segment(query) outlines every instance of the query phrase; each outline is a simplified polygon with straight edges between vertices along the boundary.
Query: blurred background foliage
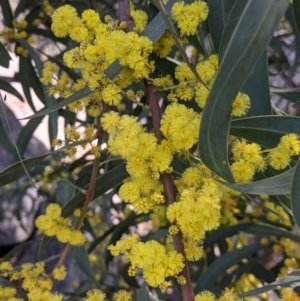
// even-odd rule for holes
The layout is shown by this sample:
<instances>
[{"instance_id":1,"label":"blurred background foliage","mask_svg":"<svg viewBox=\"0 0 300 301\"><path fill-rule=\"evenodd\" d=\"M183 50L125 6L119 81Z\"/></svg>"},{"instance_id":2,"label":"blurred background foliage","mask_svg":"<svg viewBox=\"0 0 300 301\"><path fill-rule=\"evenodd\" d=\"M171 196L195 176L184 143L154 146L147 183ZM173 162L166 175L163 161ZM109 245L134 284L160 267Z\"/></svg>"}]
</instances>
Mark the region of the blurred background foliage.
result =
<instances>
[{"instance_id":1,"label":"blurred background foliage","mask_svg":"<svg viewBox=\"0 0 300 301\"><path fill-rule=\"evenodd\" d=\"M54 202L63 206L63 216L70 216L75 209L82 207L85 197L81 190L86 188L91 177L93 157L84 149L71 161L65 152L69 144L58 150L46 146L32 135L48 113L48 132L39 134L48 137L49 143L62 134L59 130L59 121L66 127L70 125L79 129L88 124L94 124L96 120L87 114L75 114L68 109L61 98L55 99L49 96L45 87L40 81L43 65L47 61L54 62L75 81L79 76L78 72L65 66L62 59L63 53L76 45L70 38L56 38L50 30L52 11L65 3L75 7L79 14L87 8L94 8L103 19L107 14L117 19L116 1L93 0L57 1L22 0L18 1L1 0L1 23L0 64L3 68L0 77L0 90L4 99L0 111L0 145L1 149L0 196L0 213L1 227L0 252L1 260L11 259L17 266L26 261L35 262L41 258L53 266L63 248L59 243L38 234L34 225L34 219L44 211L46 204ZM233 288L243 296L260 294L258 300L277 300L278 287L288 287L299 281L300 239L299 231L300 209L297 172L299 168L295 158L290 169L282 176L270 169L255 176L255 182L269 177L270 182L261 188L254 182L239 189L247 193L227 194L222 201L222 221L219 228L208 233L204 241L204 256L198 261L190 263L191 278L197 293L205 289L219 294L227 287ZM101 287L109 296L119 289L124 288L136 292L138 288L141 300L146 300L148 292L143 288L141 278L128 277L125 259L112 257L106 246L116 243L124 234L138 232L144 241L153 240L164 241L169 227L164 211L148 214L135 214L130 207L118 197L119 186L128 176L123 160L110 155L106 149L101 154L100 160L101 164L93 201L90 207L94 217L84 220L83 228L88 241L85 247L73 248L68 259L68 270L73 272L59 288L67 295L66 300L79 300L90 287ZM266 48L255 65L241 90L251 97L251 108L244 119L234 119L230 126L230 134L259 144L265 147L275 147L283 134L292 132L300 134L299 110L300 106L300 71L299 67L300 49L300 1L294 1L289 5ZM209 18L198 28L198 39L190 36L184 48L188 51L193 44L199 52L191 60L197 61L214 53L226 56L226 41L221 39L226 23L235 1L231 0L206 0L210 10ZM166 29L166 24L150 23L160 13L153 1L133 1L136 8L144 10L149 17L148 34L152 34L152 40L157 40ZM6 106L12 96L29 106L35 116L22 127ZM135 116L148 128L152 128L152 121L148 111L125 99L123 113ZM157 74L174 74L175 64L164 58L155 58ZM156 288L153 292L159 299L180 300L176 284L173 288L165 293ZM178 177L190 164L184 157L177 157L173 163L174 177ZM11 77L5 75L5 68L10 68L12 54L19 70ZM85 96L86 89L67 101L69 103ZM107 73L117 74L120 67L113 65ZM180 57L175 46L169 56L175 58ZM218 108L214 117L222 119L222 109ZM0 286L13 285L1 277ZM194 100L187 105L199 111ZM198 149L203 152L207 146L204 142ZM167 102L163 91L159 93L167 106ZM37 100L44 106L41 110L36 107ZM12 130L16 146L11 138L9 126ZM103 145L107 143L108 136L104 135ZM15 83L20 83L20 89L15 89ZM207 134L210 140L214 130ZM227 151L221 144L216 146ZM218 169L207 164L214 171ZM140 101L145 104L145 96ZM291 189L294 197L291 201Z\"/></svg>"}]
</instances>

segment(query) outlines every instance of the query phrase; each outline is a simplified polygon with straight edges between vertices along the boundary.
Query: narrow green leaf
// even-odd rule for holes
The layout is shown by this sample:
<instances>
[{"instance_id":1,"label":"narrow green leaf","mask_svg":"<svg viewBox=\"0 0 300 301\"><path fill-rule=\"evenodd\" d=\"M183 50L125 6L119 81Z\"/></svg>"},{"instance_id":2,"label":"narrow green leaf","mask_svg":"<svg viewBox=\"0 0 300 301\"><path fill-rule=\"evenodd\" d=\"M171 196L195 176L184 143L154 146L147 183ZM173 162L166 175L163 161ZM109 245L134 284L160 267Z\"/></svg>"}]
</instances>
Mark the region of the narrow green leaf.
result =
<instances>
[{"instance_id":1,"label":"narrow green leaf","mask_svg":"<svg viewBox=\"0 0 300 301\"><path fill-rule=\"evenodd\" d=\"M245 193L258 195L259 194L277 195L281 195L290 193L292 178L295 170L295 166L287 171L280 174L263 180L241 184L231 183L220 182L220 183L233 189Z\"/></svg>"},{"instance_id":2,"label":"narrow green leaf","mask_svg":"<svg viewBox=\"0 0 300 301\"><path fill-rule=\"evenodd\" d=\"M286 66L288 68L290 67L290 63L286 54L283 49L283 45L280 40L280 37L276 36L278 37L273 36L270 41L269 43L269 47L273 49L277 54L278 56L278 60L275 61L277 68L275 69L279 70L283 69Z\"/></svg>"},{"instance_id":3,"label":"narrow green leaf","mask_svg":"<svg viewBox=\"0 0 300 301\"><path fill-rule=\"evenodd\" d=\"M36 129L40 124L43 118L44 118L42 115L41 117L34 119L29 120L29 121L22 129L20 133L16 142L19 150L20 155L23 156L24 152L25 152L30 141Z\"/></svg>"},{"instance_id":4,"label":"narrow green leaf","mask_svg":"<svg viewBox=\"0 0 300 301\"><path fill-rule=\"evenodd\" d=\"M28 58L20 57L19 66L21 82L25 96L27 97L27 100L32 109L33 109L35 113L36 111L30 92L30 87L32 87L36 95L44 105L46 105L46 101L43 87L35 70L33 65L32 64L31 59L29 56Z\"/></svg>"},{"instance_id":5,"label":"narrow green leaf","mask_svg":"<svg viewBox=\"0 0 300 301\"><path fill-rule=\"evenodd\" d=\"M140 301L159 301L158 299L154 297L146 286L143 286L138 290L137 295L137 299L135 300Z\"/></svg>"},{"instance_id":6,"label":"narrow green leaf","mask_svg":"<svg viewBox=\"0 0 300 301\"><path fill-rule=\"evenodd\" d=\"M260 57L258 61L249 75L246 81L241 90L242 92L247 94L250 98L251 104L250 108L246 115L247 117L254 116L267 115L271 115L272 113L269 84L268 67L268 62L267 51L265 50Z\"/></svg>"},{"instance_id":7,"label":"narrow green leaf","mask_svg":"<svg viewBox=\"0 0 300 301\"><path fill-rule=\"evenodd\" d=\"M220 66L215 80L209 95L208 100L203 112L201 122L198 147L200 156L204 164L214 172L228 181L233 182L234 180L229 167L227 147L227 140L230 124L231 106L232 102L246 80L268 43L279 21L289 4L289 0L277 0L273 1L265 0L250 0L246 2L243 0L237 0L230 15L223 34L221 44L223 40L228 41L227 44L223 44L224 53L221 57Z\"/></svg>"},{"instance_id":8,"label":"narrow green leaf","mask_svg":"<svg viewBox=\"0 0 300 301\"><path fill-rule=\"evenodd\" d=\"M89 260L87 251L86 250L84 246L77 247L73 246L71 250L72 250L72 253L75 259L77 264L84 273L95 283L98 288L100 288L99 282L97 280L94 273Z\"/></svg>"},{"instance_id":9,"label":"narrow green leaf","mask_svg":"<svg viewBox=\"0 0 300 301\"><path fill-rule=\"evenodd\" d=\"M0 140L1 146L5 148L10 154L15 154L16 152L14 148L8 135L7 136L7 132L2 123L2 121L0 118L0 128L3 130L0 130Z\"/></svg>"},{"instance_id":10,"label":"narrow green leaf","mask_svg":"<svg viewBox=\"0 0 300 301\"><path fill-rule=\"evenodd\" d=\"M6 68L10 67L9 66L9 62L11 59L11 58L8 52L2 43L0 41L0 65Z\"/></svg>"},{"instance_id":11,"label":"narrow green leaf","mask_svg":"<svg viewBox=\"0 0 300 301\"><path fill-rule=\"evenodd\" d=\"M1 79L0 80L0 90L6 91L7 92L15 96L21 100L23 102L24 102L23 97L21 95L15 88L5 81Z\"/></svg>"},{"instance_id":12,"label":"narrow green leaf","mask_svg":"<svg viewBox=\"0 0 300 301\"><path fill-rule=\"evenodd\" d=\"M55 198L57 203L60 204L61 207L65 206L70 199L74 196L75 191L75 187L68 182L64 180L61 180L57 182L56 198Z\"/></svg>"},{"instance_id":13,"label":"narrow green leaf","mask_svg":"<svg viewBox=\"0 0 300 301\"><path fill-rule=\"evenodd\" d=\"M35 5L40 3L40 1L38 0L20 0L15 10L15 12L14 14L16 18L20 13L26 11L24 10L32 7Z\"/></svg>"},{"instance_id":14,"label":"narrow green leaf","mask_svg":"<svg viewBox=\"0 0 300 301\"><path fill-rule=\"evenodd\" d=\"M69 97L60 101L51 107L44 109L43 109L37 113L31 116L26 117L22 119L21 120L43 116L52 112L57 111L57 110L66 106L71 103L81 99L93 93L89 88L86 87L76 92Z\"/></svg>"},{"instance_id":15,"label":"narrow green leaf","mask_svg":"<svg viewBox=\"0 0 300 301\"><path fill-rule=\"evenodd\" d=\"M219 294L225 289L230 286L231 283L233 279L241 279L242 276L246 273L252 273L253 268L259 265L258 264L258 263L261 258L259 257L255 257L257 258L253 258L249 259L247 263L241 263L236 269L225 276L223 278L220 282L217 287L217 289L214 289L214 293L218 295Z\"/></svg>"},{"instance_id":16,"label":"narrow green leaf","mask_svg":"<svg viewBox=\"0 0 300 301\"><path fill-rule=\"evenodd\" d=\"M300 223L300 193L299 188L300 170L300 157L295 167L295 171L292 178L291 185L291 207L293 214L294 217L299 227Z\"/></svg>"},{"instance_id":17,"label":"narrow green leaf","mask_svg":"<svg viewBox=\"0 0 300 301\"><path fill-rule=\"evenodd\" d=\"M295 103L296 102L300 101L300 89L298 88L294 89L290 89L280 88L271 87L271 92L272 92L280 96L284 99L288 100Z\"/></svg>"},{"instance_id":18,"label":"narrow green leaf","mask_svg":"<svg viewBox=\"0 0 300 301\"><path fill-rule=\"evenodd\" d=\"M293 7L291 3L290 4L285 15L290 24L292 28L295 39L295 57L292 63L292 65L290 71L290 76L292 77L295 73L296 70L299 65L300 53L300 32L297 26L295 16L295 12L293 11Z\"/></svg>"},{"instance_id":19,"label":"narrow green leaf","mask_svg":"<svg viewBox=\"0 0 300 301\"><path fill-rule=\"evenodd\" d=\"M279 279L272 283L250 291L243 293L239 294L239 298L243 298L251 296L258 295L265 292L276 289L288 287L293 287L300 286L300 270L296 270L287 275L286 277Z\"/></svg>"},{"instance_id":20,"label":"narrow green leaf","mask_svg":"<svg viewBox=\"0 0 300 301\"><path fill-rule=\"evenodd\" d=\"M106 237L112 233L113 233L117 226L112 226L111 228L107 230L104 234L99 237L96 238L90 245L88 249L88 253L90 253L96 248L98 244L102 242Z\"/></svg>"},{"instance_id":21,"label":"narrow green leaf","mask_svg":"<svg viewBox=\"0 0 300 301\"><path fill-rule=\"evenodd\" d=\"M4 19L4 24L8 27L12 28L13 27L12 25L13 17L11 8L9 0L1 0L0 3L0 5L2 9L2 15Z\"/></svg>"},{"instance_id":22,"label":"narrow green leaf","mask_svg":"<svg viewBox=\"0 0 300 301\"><path fill-rule=\"evenodd\" d=\"M239 137L244 138L250 141L254 142L267 148L272 148L278 145L280 138L284 135L288 133L295 133L300 135L300 117L284 116L261 116L255 117L244 118L232 121L230 129L230 134Z\"/></svg>"},{"instance_id":23,"label":"narrow green leaf","mask_svg":"<svg viewBox=\"0 0 300 301\"><path fill-rule=\"evenodd\" d=\"M220 241L225 238L230 237L237 234L241 231L245 231L254 224L253 222L249 222L247 223L241 223L236 225L223 227L206 235L204 242L204 246L207 247L212 246Z\"/></svg>"},{"instance_id":24,"label":"narrow green leaf","mask_svg":"<svg viewBox=\"0 0 300 301\"><path fill-rule=\"evenodd\" d=\"M207 3L209 8L208 21L209 30L211 35L214 46L214 48L218 53L219 51L220 41L230 13L233 6L235 2L235 0L208 0Z\"/></svg>"},{"instance_id":25,"label":"narrow green leaf","mask_svg":"<svg viewBox=\"0 0 300 301\"><path fill-rule=\"evenodd\" d=\"M25 176L25 171L21 162L20 161L18 162L13 164L8 167L0 172L0 186L2 186L10 183L17 180L23 176L24 174ZM46 154L44 155L38 156L23 160L23 164L25 165L26 169L30 170L32 168L41 161L45 158L51 154Z\"/></svg>"},{"instance_id":26,"label":"narrow green leaf","mask_svg":"<svg viewBox=\"0 0 300 301\"><path fill-rule=\"evenodd\" d=\"M50 237L49 237L45 235L44 235L39 246L38 253L38 261L42 261L42 254L45 247L47 243L50 239Z\"/></svg>"},{"instance_id":27,"label":"narrow green leaf","mask_svg":"<svg viewBox=\"0 0 300 301\"><path fill-rule=\"evenodd\" d=\"M42 63L38 55L34 49L30 46L28 42L22 39L18 39L17 42L23 46L23 47L27 49L31 58L32 59L33 59L35 63L35 67L36 67L38 72L38 76L41 77L42 75L43 64Z\"/></svg>"},{"instance_id":28,"label":"narrow green leaf","mask_svg":"<svg viewBox=\"0 0 300 301\"><path fill-rule=\"evenodd\" d=\"M241 261L241 260L250 256L262 249L266 247L258 243L253 245L247 246L240 249L236 249L221 256L212 263L208 268L198 279L196 283L195 292L198 293L204 289L208 290L212 289L215 282L220 276L225 274L228 269Z\"/></svg>"},{"instance_id":29,"label":"narrow green leaf","mask_svg":"<svg viewBox=\"0 0 300 301\"><path fill-rule=\"evenodd\" d=\"M280 238L283 237L289 238L294 241L296 242L300 242L300 238L297 236L286 230L282 228L276 227L275 226L264 223L256 223L258 224L254 224L245 230L244 231L244 232L255 235L262 236L270 237L271 236L275 236Z\"/></svg>"},{"instance_id":30,"label":"narrow green leaf","mask_svg":"<svg viewBox=\"0 0 300 301\"><path fill-rule=\"evenodd\" d=\"M295 22L296 25L299 33L300 33L300 0L293 0L292 5L293 3L293 11Z\"/></svg>"},{"instance_id":31,"label":"narrow green leaf","mask_svg":"<svg viewBox=\"0 0 300 301\"><path fill-rule=\"evenodd\" d=\"M17 252L21 250L32 243L33 241L34 240L29 240L19 244L12 249L12 250L7 253L2 257L1 258L2 261L4 261L8 260Z\"/></svg>"},{"instance_id":32,"label":"narrow green leaf","mask_svg":"<svg viewBox=\"0 0 300 301\"><path fill-rule=\"evenodd\" d=\"M32 69L31 63L29 59L21 56L19 60L19 70L20 82L22 86L23 92L25 96L25 98L31 109L36 113L36 109L32 99L30 88L32 86L31 81L32 76L29 74L31 67ZM44 98L40 101L45 104ZM39 98L36 90L35 92ZM32 75L36 77L36 74Z\"/></svg>"},{"instance_id":33,"label":"narrow green leaf","mask_svg":"<svg viewBox=\"0 0 300 301\"><path fill-rule=\"evenodd\" d=\"M154 43L159 40L159 38L163 35L167 28L167 26L161 13L158 13L153 20L149 23L145 29L141 34L142 36L146 36ZM176 1L177 0L171 0L166 4L165 9L168 15L172 14L171 13L171 9Z\"/></svg>"},{"instance_id":34,"label":"narrow green leaf","mask_svg":"<svg viewBox=\"0 0 300 301\"><path fill-rule=\"evenodd\" d=\"M300 101L298 101L292 106L295 108L300 108Z\"/></svg>"},{"instance_id":35,"label":"narrow green leaf","mask_svg":"<svg viewBox=\"0 0 300 301\"><path fill-rule=\"evenodd\" d=\"M30 34L34 34L39 35L44 37L49 38L54 41L57 42L59 42L67 46L70 40L67 38L57 38L52 32L52 31L39 28L33 27L27 27L26 30L27 33Z\"/></svg>"},{"instance_id":36,"label":"narrow green leaf","mask_svg":"<svg viewBox=\"0 0 300 301\"><path fill-rule=\"evenodd\" d=\"M110 189L120 184L124 179L128 177L128 174L125 167L125 164L122 164L117 167L98 177L96 181L94 197L95 199L103 194ZM62 215L65 217L71 216L76 208L80 208L84 203L85 199L85 195L81 193L77 193L74 197L69 200L67 204L63 207L62 211ZM87 189L88 185L84 188Z\"/></svg>"},{"instance_id":37,"label":"narrow green leaf","mask_svg":"<svg viewBox=\"0 0 300 301\"><path fill-rule=\"evenodd\" d=\"M21 39L17 41L29 51L30 57L34 60L36 68L37 68L38 72L38 76L41 77L42 75L43 64L35 50L32 47L27 41ZM49 131L49 139L51 145L52 140L57 137L58 127L58 112L56 111L52 111L49 115L48 127ZM44 105L46 103L47 107L50 108L56 105L57 103L56 99L53 97L48 95L47 91L45 86L41 84L38 78L36 78L35 82L31 83L35 85L42 88L40 98L45 100L43 101ZM36 76L35 72L33 69L33 73L35 74L35 78Z\"/></svg>"},{"instance_id":38,"label":"narrow green leaf","mask_svg":"<svg viewBox=\"0 0 300 301\"><path fill-rule=\"evenodd\" d=\"M29 51L30 57L34 60L36 68L37 68L38 72L38 76L41 77L42 75L43 64L35 50L33 48L27 41L21 39L17 41ZM51 145L52 140L57 137L58 127L58 113L55 109L54 111L50 112L49 119L49 127L48 125L49 133L49 139ZM48 108L52 108L53 106L57 105L57 100L53 97L48 95L47 91L45 86L41 85L41 84L38 78L35 83L42 87L42 93Z\"/></svg>"}]
</instances>

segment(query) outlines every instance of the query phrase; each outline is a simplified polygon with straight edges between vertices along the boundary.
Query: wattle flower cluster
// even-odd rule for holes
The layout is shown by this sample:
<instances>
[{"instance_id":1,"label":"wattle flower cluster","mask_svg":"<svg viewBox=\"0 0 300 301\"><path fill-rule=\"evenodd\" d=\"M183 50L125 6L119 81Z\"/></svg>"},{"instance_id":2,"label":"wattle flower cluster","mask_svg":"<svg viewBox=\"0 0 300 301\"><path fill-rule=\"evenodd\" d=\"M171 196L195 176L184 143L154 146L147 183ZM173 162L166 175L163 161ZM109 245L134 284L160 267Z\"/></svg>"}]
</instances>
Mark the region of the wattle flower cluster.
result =
<instances>
[{"instance_id":1,"label":"wattle flower cluster","mask_svg":"<svg viewBox=\"0 0 300 301\"><path fill-rule=\"evenodd\" d=\"M143 277L148 284L153 287L159 287L164 290L171 285L171 281L165 279L169 277L177 277L179 282L185 281L178 275L184 267L184 257L179 253L173 250L167 252L164 246L153 240L144 243L139 241L139 236L135 235L131 235L117 242L116 246L110 245L109 249L114 256L117 256L124 253L130 264L129 270L128 272L130 276L135 276L137 272L137 268L142 269L143 273Z\"/></svg>"},{"instance_id":2,"label":"wattle flower cluster","mask_svg":"<svg viewBox=\"0 0 300 301\"><path fill-rule=\"evenodd\" d=\"M56 267L53 271L53 279L48 275L45 271L45 262L38 262L35 264L29 263L25 263L21 265L20 269L15 269L9 261L5 261L0 263L0 276L8 278L11 281L20 281L22 289L27 292L27 297L29 301L37 301L41 300L50 301L59 301L63 299L56 299L53 297L61 295L63 294L51 293L53 285L53 280L61 280L65 279L66 275L66 270L65 266ZM3 289L0 285L0 300L19 301L24 300L16 297L17 291L13 288L7 288ZM7 296L7 299L3 298Z\"/></svg>"},{"instance_id":3,"label":"wattle flower cluster","mask_svg":"<svg viewBox=\"0 0 300 301\"><path fill-rule=\"evenodd\" d=\"M203 1L195 1L190 4L186 4L183 0L178 2L176 2L172 8L172 18L176 21L181 34L190 35L195 35L197 32L198 25L207 19L208 14L209 10L207 4Z\"/></svg>"},{"instance_id":4,"label":"wattle flower cluster","mask_svg":"<svg viewBox=\"0 0 300 301\"><path fill-rule=\"evenodd\" d=\"M221 208L220 201L223 192L217 182L212 179L204 166L199 165L199 166L186 169L181 178L175 182L177 188L179 192L178 201L167 207L167 218L172 224L169 230L170 234L173 235L181 231L183 235L186 258L190 261L194 261L199 260L202 256L202 241L205 236L205 232L215 229L219 226L221 216L220 211Z\"/></svg>"},{"instance_id":5,"label":"wattle flower cluster","mask_svg":"<svg viewBox=\"0 0 300 301\"><path fill-rule=\"evenodd\" d=\"M231 166L231 170L233 174L236 181L242 183L251 181L253 177L256 172L264 171L268 164L269 165L276 170L280 170L286 168L290 164L292 156L300 155L300 142L299 137L293 133L282 136L278 145L278 146L270 150L262 150L261 146L255 143L248 143L245 139L240 140L236 140L232 145L233 162ZM264 156L267 151L268 154Z\"/></svg>"},{"instance_id":6,"label":"wattle flower cluster","mask_svg":"<svg viewBox=\"0 0 300 301\"><path fill-rule=\"evenodd\" d=\"M61 215L61 207L57 204L51 204L47 207L45 215L41 215L36 219L35 223L38 229L44 232L48 237L55 236L61 243L69 243L76 246L83 245L85 242L85 237L80 230L76 230L72 227L71 218L63 218Z\"/></svg>"}]
</instances>

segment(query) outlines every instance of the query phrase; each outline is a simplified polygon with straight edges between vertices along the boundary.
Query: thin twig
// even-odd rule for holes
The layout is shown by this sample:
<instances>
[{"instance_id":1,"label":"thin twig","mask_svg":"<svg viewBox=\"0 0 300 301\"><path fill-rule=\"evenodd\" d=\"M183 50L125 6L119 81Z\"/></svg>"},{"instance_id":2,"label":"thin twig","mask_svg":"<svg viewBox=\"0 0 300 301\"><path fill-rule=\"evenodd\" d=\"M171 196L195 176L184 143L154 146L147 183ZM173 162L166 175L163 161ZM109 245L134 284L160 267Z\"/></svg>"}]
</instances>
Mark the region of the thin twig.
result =
<instances>
[{"instance_id":1,"label":"thin twig","mask_svg":"<svg viewBox=\"0 0 300 301\"><path fill-rule=\"evenodd\" d=\"M100 158L96 157L94 160L92 172L89 186L86 192L86 196L84 204L81 210L81 213L74 227L75 230L79 230L81 227L87 211L89 203L93 200L95 188L95 185L98 173L98 170L100 162ZM104 113L108 111L109 107L108 105L104 103L103 106L102 113L99 119L98 120L98 127L96 135L98 140L97 142L97 146L101 147L104 132L100 122L100 120ZM65 248L57 264L56 263L56 267L60 267L64 262L72 246L68 243L65 247Z\"/></svg>"}]
</instances>

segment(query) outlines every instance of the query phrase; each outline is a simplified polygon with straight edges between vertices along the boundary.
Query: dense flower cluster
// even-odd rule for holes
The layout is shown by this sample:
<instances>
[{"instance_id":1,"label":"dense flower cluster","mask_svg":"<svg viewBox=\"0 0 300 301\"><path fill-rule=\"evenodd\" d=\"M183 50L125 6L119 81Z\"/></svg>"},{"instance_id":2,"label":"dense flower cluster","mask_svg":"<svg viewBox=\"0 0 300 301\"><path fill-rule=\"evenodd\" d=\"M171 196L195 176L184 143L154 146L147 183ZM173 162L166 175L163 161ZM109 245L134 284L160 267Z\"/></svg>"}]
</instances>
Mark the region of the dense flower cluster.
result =
<instances>
[{"instance_id":1,"label":"dense flower cluster","mask_svg":"<svg viewBox=\"0 0 300 301\"><path fill-rule=\"evenodd\" d=\"M135 276L137 272L137 268L143 269L143 276L147 283L153 287L161 286L159 288L165 289L171 285L171 281L166 281L166 278L176 276L180 273L184 266L184 257L179 253L172 250L167 252L164 246L157 242L152 240L145 243L139 241L139 236L135 235L131 235L120 241L119 240L115 246L110 245L109 249L114 256L125 254L127 259L130 263L129 271L128 272L130 276Z\"/></svg>"},{"instance_id":2,"label":"dense flower cluster","mask_svg":"<svg viewBox=\"0 0 300 301\"><path fill-rule=\"evenodd\" d=\"M70 218L64 218L60 215L62 214L61 207L57 204L51 204L47 207L45 215L41 215L37 218L35 223L38 229L42 231L48 236L56 236L59 241L63 243L69 243L76 246L83 245L85 241L85 237L81 231L77 230L72 227L72 223Z\"/></svg>"},{"instance_id":3,"label":"dense flower cluster","mask_svg":"<svg viewBox=\"0 0 300 301\"><path fill-rule=\"evenodd\" d=\"M41 300L50 301L51 300L58 301L63 299L55 299L54 297L58 293L51 293L53 285L53 281L49 275L45 271L45 262L37 262L36 264L26 263L22 264L20 269L15 270L11 263L7 261L0 262L0 276L8 278L11 281L20 281L22 287L27 293L27 297L29 301L37 301ZM24 299L14 297L17 295L17 291L12 288L8 288L2 289L0 286L0 300L19 301ZM66 270L64 266L60 266L53 270L53 279L59 280L63 280L66 275ZM7 299L3 298L7 296Z\"/></svg>"},{"instance_id":4,"label":"dense flower cluster","mask_svg":"<svg viewBox=\"0 0 300 301\"><path fill-rule=\"evenodd\" d=\"M181 34L190 35L195 35L197 32L198 25L207 19L209 9L207 5L204 1L195 1L190 4L186 4L183 0L178 2L176 2L172 8L172 15L177 24Z\"/></svg>"},{"instance_id":5,"label":"dense flower cluster","mask_svg":"<svg viewBox=\"0 0 300 301\"><path fill-rule=\"evenodd\" d=\"M289 165L291 161L291 157L300 154L300 141L297 135L292 133L282 136L278 145L278 146L270 150L262 150L261 146L255 143L248 143L245 139L240 140L236 140L232 145L233 162L231 166L231 170L233 174L236 181L241 183L251 181L256 171L257 172L264 171L268 164L276 170L280 170L285 168ZM267 152L269 153L266 156L263 154Z\"/></svg>"}]
</instances>

